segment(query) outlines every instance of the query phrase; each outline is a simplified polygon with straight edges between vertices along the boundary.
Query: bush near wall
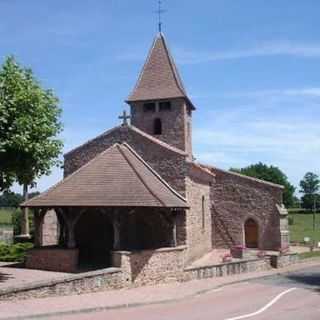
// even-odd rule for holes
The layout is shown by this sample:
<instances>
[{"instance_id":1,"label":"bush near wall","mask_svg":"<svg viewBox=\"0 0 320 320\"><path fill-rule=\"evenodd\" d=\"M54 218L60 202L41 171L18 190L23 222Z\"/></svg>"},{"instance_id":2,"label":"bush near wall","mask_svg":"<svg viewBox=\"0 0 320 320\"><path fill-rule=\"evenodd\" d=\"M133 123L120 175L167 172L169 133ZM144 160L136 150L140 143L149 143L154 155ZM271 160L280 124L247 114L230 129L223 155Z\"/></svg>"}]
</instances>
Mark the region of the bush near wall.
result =
<instances>
[{"instance_id":1,"label":"bush near wall","mask_svg":"<svg viewBox=\"0 0 320 320\"><path fill-rule=\"evenodd\" d=\"M0 261L7 262L23 262L27 251L33 247L33 243L19 243L11 245L3 244L5 243L0 243Z\"/></svg>"}]
</instances>

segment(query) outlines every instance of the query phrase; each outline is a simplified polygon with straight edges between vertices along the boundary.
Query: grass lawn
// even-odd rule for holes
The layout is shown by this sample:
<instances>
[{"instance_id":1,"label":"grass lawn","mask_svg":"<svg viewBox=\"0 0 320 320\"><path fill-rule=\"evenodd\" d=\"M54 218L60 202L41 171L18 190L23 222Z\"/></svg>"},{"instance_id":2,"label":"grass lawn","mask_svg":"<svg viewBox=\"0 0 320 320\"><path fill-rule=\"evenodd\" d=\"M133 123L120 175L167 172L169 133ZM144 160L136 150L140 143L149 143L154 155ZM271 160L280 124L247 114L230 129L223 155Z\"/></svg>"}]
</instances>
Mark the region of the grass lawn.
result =
<instances>
[{"instance_id":1,"label":"grass lawn","mask_svg":"<svg viewBox=\"0 0 320 320\"><path fill-rule=\"evenodd\" d=\"M0 225L11 225L12 223L12 215L13 211L12 209L0 208Z\"/></svg>"},{"instance_id":2,"label":"grass lawn","mask_svg":"<svg viewBox=\"0 0 320 320\"><path fill-rule=\"evenodd\" d=\"M290 240L293 242L303 242L304 237L309 237L313 240L314 237L313 232L313 217L312 213L298 214L289 213L289 219L293 219L293 224L289 225L290 235ZM320 215L319 211L316 215L316 225L315 240L320 243Z\"/></svg>"},{"instance_id":3,"label":"grass lawn","mask_svg":"<svg viewBox=\"0 0 320 320\"><path fill-rule=\"evenodd\" d=\"M300 253L299 255L301 259L306 259L311 258L320 257L320 251L314 251L312 252L308 252Z\"/></svg>"}]
</instances>

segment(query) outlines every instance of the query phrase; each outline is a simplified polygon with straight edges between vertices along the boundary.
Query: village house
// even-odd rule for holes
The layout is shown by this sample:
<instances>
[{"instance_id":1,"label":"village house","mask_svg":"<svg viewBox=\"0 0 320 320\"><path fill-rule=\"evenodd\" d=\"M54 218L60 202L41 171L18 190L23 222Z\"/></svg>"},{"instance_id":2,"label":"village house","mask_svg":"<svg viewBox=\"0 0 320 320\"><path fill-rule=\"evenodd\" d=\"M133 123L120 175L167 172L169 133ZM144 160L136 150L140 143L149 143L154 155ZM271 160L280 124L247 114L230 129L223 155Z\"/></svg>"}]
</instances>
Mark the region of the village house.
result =
<instances>
[{"instance_id":1,"label":"village house","mask_svg":"<svg viewBox=\"0 0 320 320\"><path fill-rule=\"evenodd\" d=\"M289 238L286 211L282 202L283 187L278 185L199 163L195 160L192 150L192 114L198 111L186 91L163 34L159 33L155 38L148 56L134 88L126 101L130 108L130 121L125 112L121 118L122 123L74 149L64 155L64 179L47 191L23 204L35 210L35 247L28 256L26 263L27 267L50 270L72 272L83 266L94 266L98 268L117 267L125 272L128 281L144 284L165 278L177 278L186 267L213 250L238 246L261 250L276 250L289 245Z\"/></svg>"}]
</instances>

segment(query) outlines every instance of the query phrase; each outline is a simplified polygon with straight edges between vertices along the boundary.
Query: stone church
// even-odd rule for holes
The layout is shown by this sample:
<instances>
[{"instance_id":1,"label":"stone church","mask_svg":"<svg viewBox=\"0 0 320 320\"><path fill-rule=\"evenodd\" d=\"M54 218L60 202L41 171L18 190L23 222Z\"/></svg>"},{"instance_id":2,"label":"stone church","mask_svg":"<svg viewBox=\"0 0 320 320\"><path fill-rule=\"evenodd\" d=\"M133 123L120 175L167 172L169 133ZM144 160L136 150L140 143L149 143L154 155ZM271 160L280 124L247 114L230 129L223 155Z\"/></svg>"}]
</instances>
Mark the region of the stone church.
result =
<instances>
[{"instance_id":1,"label":"stone church","mask_svg":"<svg viewBox=\"0 0 320 320\"><path fill-rule=\"evenodd\" d=\"M121 118L122 124L109 130L64 154L64 179L41 195L28 201L21 206L33 208L35 219L35 247L27 258L27 267L63 271L75 271L79 266L95 264L102 267L124 267L129 262L132 281L142 281L153 274L178 273L185 267L214 249L242 246L264 250L277 250L288 245L288 232L286 211L282 202L283 186L248 177L196 162L192 152L192 112L199 112L188 96L163 34L159 33L155 38L145 63L134 88L126 101L130 108L130 125L126 113Z\"/></svg>"}]
</instances>

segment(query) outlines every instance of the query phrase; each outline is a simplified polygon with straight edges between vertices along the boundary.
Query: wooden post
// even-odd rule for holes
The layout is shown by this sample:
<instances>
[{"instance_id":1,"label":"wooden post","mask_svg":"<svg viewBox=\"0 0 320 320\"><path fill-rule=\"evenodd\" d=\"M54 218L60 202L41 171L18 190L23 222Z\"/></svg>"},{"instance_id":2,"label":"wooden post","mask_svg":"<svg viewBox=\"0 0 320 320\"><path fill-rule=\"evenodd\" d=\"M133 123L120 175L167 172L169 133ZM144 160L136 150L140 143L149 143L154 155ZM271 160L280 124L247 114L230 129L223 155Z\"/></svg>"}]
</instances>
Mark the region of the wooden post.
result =
<instances>
[{"instance_id":1,"label":"wooden post","mask_svg":"<svg viewBox=\"0 0 320 320\"><path fill-rule=\"evenodd\" d=\"M113 223L114 235L113 250L120 250L121 246L120 230L121 226L119 214L119 211L115 211L113 215L112 222Z\"/></svg>"},{"instance_id":2,"label":"wooden post","mask_svg":"<svg viewBox=\"0 0 320 320\"><path fill-rule=\"evenodd\" d=\"M41 247L43 243L43 225L44 217L47 211L45 210L47 209L35 209L34 214L34 224L35 230L34 239L34 243L35 247Z\"/></svg>"},{"instance_id":3,"label":"wooden post","mask_svg":"<svg viewBox=\"0 0 320 320\"><path fill-rule=\"evenodd\" d=\"M21 228L21 236L23 236L27 238L30 237L29 223L28 212L28 208L26 207L22 209L22 213ZM24 201L27 201L28 199L28 186L29 185L25 184L23 186L23 195Z\"/></svg>"},{"instance_id":4,"label":"wooden post","mask_svg":"<svg viewBox=\"0 0 320 320\"><path fill-rule=\"evenodd\" d=\"M62 209L56 208L55 209L59 225L58 231L59 229L59 235L58 244L61 246L65 246L66 244L66 238L67 240L66 231L66 224L62 215Z\"/></svg>"},{"instance_id":5,"label":"wooden post","mask_svg":"<svg viewBox=\"0 0 320 320\"><path fill-rule=\"evenodd\" d=\"M76 248L75 232L74 231L76 224L78 221L81 215L84 211L84 209L83 209L79 212L74 212L70 209L69 208L68 212L61 210L62 217L63 217L67 227L67 242L66 244L68 249L72 249Z\"/></svg>"},{"instance_id":6,"label":"wooden post","mask_svg":"<svg viewBox=\"0 0 320 320\"><path fill-rule=\"evenodd\" d=\"M177 222L176 224L177 220L177 216L176 212L173 212L172 215L172 246L175 247L177 246Z\"/></svg>"}]
</instances>

